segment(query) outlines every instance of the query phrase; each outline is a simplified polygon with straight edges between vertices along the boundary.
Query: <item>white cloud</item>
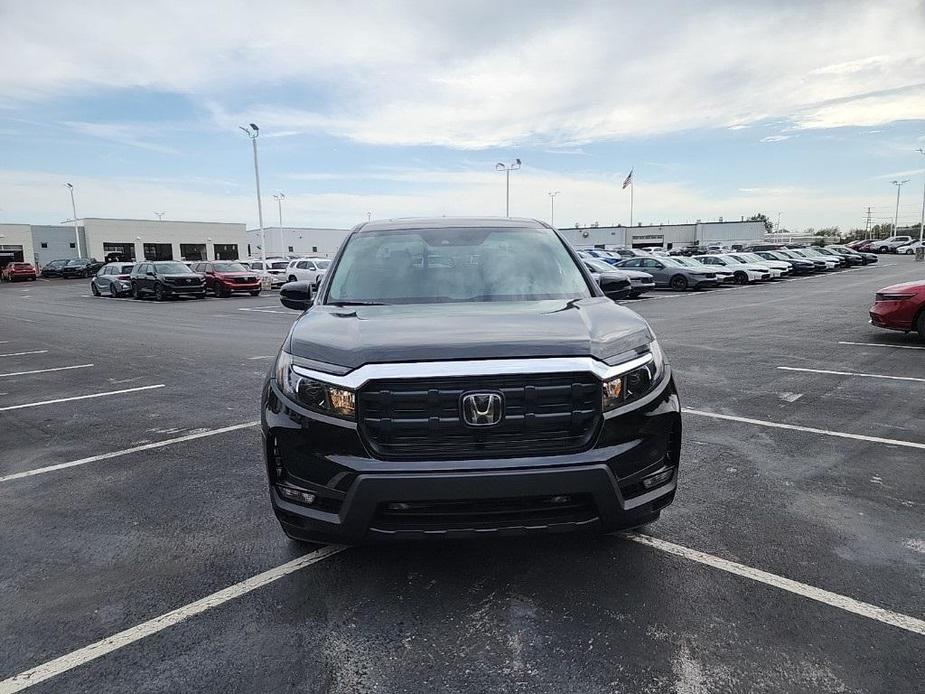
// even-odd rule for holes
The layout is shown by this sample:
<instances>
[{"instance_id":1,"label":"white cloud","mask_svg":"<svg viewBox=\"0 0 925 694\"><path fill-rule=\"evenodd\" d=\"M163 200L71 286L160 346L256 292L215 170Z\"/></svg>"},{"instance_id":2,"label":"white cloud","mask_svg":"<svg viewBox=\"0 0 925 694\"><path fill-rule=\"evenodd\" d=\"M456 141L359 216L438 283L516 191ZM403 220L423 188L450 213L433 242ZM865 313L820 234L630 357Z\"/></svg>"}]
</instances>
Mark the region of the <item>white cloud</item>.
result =
<instances>
[{"instance_id":1,"label":"white cloud","mask_svg":"<svg viewBox=\"0 0 925 694\"><path fill-rule=\"evenodd\" d=\"M366 143L390 145L433 144L459 148L479 148L527 142L580 144L596 140L649 135L703 127L740 127L769 118L794 118L802 128L879 124L899 119L925 118L921 92L913 90L925 72L925 56L920 48L925 19L921 4L912 0L889 3L838 2L795 4L734 3L704 7L676 1L632 6L608 2L459 3L274 2L255 7L242 1L127 3L87 0L80 3L5 2L0 14L0 104L12 105L111 88L140 88L185 94L208 106L219 123L237 123L245 114L267 128L290 132L326 132ZM247 102L250 89L261 95Z\"/></svg>"}]
</instances>

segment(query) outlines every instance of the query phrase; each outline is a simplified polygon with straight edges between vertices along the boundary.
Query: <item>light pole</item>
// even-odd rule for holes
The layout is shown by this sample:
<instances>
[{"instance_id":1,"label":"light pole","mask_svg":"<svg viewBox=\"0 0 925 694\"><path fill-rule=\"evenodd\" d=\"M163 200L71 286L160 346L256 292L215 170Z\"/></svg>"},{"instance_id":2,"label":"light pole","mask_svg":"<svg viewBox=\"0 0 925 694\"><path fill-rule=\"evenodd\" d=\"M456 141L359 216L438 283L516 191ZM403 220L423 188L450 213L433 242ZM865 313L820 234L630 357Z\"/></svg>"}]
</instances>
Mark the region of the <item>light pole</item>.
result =
<instances>
[{"instance_id":1,"label":"light pole","mask_svg":"<svg viewBox=\"0 0 925 694\"><path fill-rule=\"evenodd\" d=\"M897 192L895 214L894 216L893 235L896 235L898 227L898 215L899 211L900 195L901 189L903 185L909 182L909 179L905 179L901 181L895 180L892 181L892 184L897 186Z\"/></svg>"},{"instance_id":2,"label":"light pole","mask_svg":"<svg viewBox=\"0 0 925 694\"><path fill-rule=\"evenodd\" d=\"M522 163L518 157L512 164L496 163L496 171L505 171L506 175L506 217L510 217L510 171L520 169Z\"/></svg>"},{"instance_id":3,"label":"light pole","mask_svg":"<svg viewBox=\"0 0 925 694\"><path fill-rule=\"evenodd\" d=\"M74 191L74 186L70 183L65 183L65 185L69 190L72 204L72 208L74 227L77 255L78 258L82 257L78 224Z\"/></svg>"},{"instance_id":4,"label":"light pole","mask_svg":"<svg viewBox=\"0 0 925 694\"><path fill-rule=\"evenodd\" d=\"M286 197L284 193L280 192L278 194L274 194L273 197L278 202L279 224L280 256L285 258L283 237L282 214L282 206L281 208L282 200Z\"/></svg>"},{"instance_id":5,"label":"light pole","mask_svg":"<svg viewBox=\"0 0 925 694\"><path fill-rule=\"evenodd\" d=\"M166 212L154 212L155 216L157 216L158 220L158 221L162 221L164 216L165 216Z\"/></svg>"},{"instance_id":6,"label":"light pole","mask_svg":"<svg viewBox=\"0 0 925 694\"><path fill-rule=\"evenodd\" d=\"M925 231L925 184L923 184L923 194L922 209L920 221L920 237L919 241L921 245L925 236L922 231ZM925 149L919 147L916 151L925 156Z\"/></svg>"},{"instance_id":7,"label":"light pole","mask_svg":"<svg viewBox=\"0 0 925 694\"><path fill-rule=\"evenodd\" d=\"M555 226L554 221L554 209L555 199L558 194L560 194L560 191L556 191L552 192L547 192L550 199L551 211L551 218L550 225L554 227Z\"/></svg>"},{"instance_id":8,"label":"light pole","mask_svg":"<svg viewBox=\"0 0 925 694\"><path fill-rule=\"evenodd\" d=\"M256 185L256 190L258 209L258 219L260 232L261 248L261 258L263 265L265 271L266 269L266 251L265 234L262 213L262 206L260 190L259 171L256 140L259 135L259 127L255 124L250 122L249 127L238 126L252 141Z\"/></svg>"}]
</instances>

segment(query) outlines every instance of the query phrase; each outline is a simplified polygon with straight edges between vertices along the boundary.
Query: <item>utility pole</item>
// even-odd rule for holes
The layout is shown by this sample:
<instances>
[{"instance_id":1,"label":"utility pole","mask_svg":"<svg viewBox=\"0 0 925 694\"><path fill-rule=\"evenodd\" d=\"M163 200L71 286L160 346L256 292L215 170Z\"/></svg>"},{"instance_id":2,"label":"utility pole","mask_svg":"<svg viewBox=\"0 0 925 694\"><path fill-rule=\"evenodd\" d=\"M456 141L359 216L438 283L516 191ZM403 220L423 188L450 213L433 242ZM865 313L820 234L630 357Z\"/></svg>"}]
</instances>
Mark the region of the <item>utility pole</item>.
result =
<instances>
[{"instance_id":1,"label":"utility pole","mask_svg":"<svg viewBox=\"0 0 925 694\"><path fill-rule=\"evenodd\" d=\"M778 234L780 234L781 230L780 226L781 224L781 215L782 213L780 211L778 212L776 229Z\"/></svg>"},{"instance_id":2,"label":"utility pole","mask_svg":"<svg viewBox=\"0 0 925 694\"><path fill-rule=\"evenodd\" d=\"M285 195L281 192L273 195L273 197L278 203L279 225L280 257L286 257L283 237L282 214L282 209L281 205Z\"/></svg>"},{"instance_id":3,"label":"utility pole","mask_svg":"<svg viewBox=\"0 0 925 694\"><path fill-rule=\"evenodd\" d=\"M251 123L248 128L239 126L242 131L251 139L253 147L253 153L258 211L258 217L260 233L261 247L261 258L264 270L266 272L266 251L265 234L262 213L262 206L260 188L258 160L256 139L259 135L259 129L256 124Z\"/></svg>"},{"instance_id":4,"label":"utility pole","mask_svg":"<svg viewBox=\"0 0 925 694\"><path fill-rule=\"evenodd\" d=\"M871 208L869 205L867 208L867 212L865 230L865 239L869 234L870 230L871 218Z\"/></svg>"},{"instance_id":5,"label":"utility pole","mask_svg":"<svg viewBox=\"0 0 925 694\"><path fill-rule=\"evenodd\" d=\"M70 183L65 183L65 186L69 189L72 206L73 220L77 254L78 258L82 257L80 240L78 224L74 191L74 186Z\"/></svg>"},{"instance_id":6,"label":"utility pole","mask_svg":"<svg viewBox=\"0 0 925 694\"><path fill-rule=\"evenodd\" d=\"M547 192L550 199L551 213L550 226L555 226L554 219L554 215L555 213L554 208L555 200L556 196L561 192L559 191L552 192Z\"/></svg>"}]
</instances>

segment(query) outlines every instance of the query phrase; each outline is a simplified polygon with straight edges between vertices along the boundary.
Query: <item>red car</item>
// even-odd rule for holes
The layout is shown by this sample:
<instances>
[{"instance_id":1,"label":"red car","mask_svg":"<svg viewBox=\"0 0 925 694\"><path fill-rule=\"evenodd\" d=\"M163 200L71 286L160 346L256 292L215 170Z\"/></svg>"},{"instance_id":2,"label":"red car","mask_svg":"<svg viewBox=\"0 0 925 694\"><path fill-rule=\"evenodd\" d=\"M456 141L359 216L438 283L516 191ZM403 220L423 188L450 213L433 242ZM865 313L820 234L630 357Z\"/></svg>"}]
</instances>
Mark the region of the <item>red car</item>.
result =
<instances>
[{"instance_id":1,"label":"red car","mask_svg":"<svg viewBox=\"0 0 925 694\"><path fill-rule=\"evenodd\" d=\"M249 270L239 263L232 261L208 261L210 262L189 263L193 272L204 274L207 290L213 291L216 297L227 297L236 292L246 292L254 296L260 295L261 287L261 281L259 276Z\"/></svg>"},{"instance_id":2,"label":"red car","mask_svg":"<svg viewBox=\"0 0 925 694\"><path fill-rule=\"evenodd\" d=\"M13 262L6 265L0 273L0 279L8 281L25 280L36 280L37 275L35 267L31 263L17 262Z\"/></svg>"},{"instance_id":3,"label":"red car","mask_svg":"<svg viewBox=\"0 0 925 694\"><path fill-rule=\"evenodd\" d=\"M925 280L894 285L881 289L876 293L874 302L869 311L871 325L879 327L907 332L916 331L925 340Z\"/></svg>"}]
</instances>

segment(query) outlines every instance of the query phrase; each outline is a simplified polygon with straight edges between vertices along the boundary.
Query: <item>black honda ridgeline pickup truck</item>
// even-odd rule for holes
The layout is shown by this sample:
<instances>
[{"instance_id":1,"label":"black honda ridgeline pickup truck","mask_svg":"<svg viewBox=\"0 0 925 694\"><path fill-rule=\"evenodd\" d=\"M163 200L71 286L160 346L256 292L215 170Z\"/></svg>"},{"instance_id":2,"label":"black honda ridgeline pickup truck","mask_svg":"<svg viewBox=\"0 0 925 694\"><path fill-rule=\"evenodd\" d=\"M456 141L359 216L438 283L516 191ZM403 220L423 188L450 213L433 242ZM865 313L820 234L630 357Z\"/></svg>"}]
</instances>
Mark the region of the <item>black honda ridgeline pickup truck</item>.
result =
<instances>
[{"instance_id":1,"label":"black honda ridgeline pickup truck","mask_svg":"<svg viewBox=\"0 0 925 694\"><path fill-rule=\"evenodd\" d=\"M608 532L653 522L675 496L681 437L680 405L671 370L647 322L604 296L566 241L551 227L537 220L509 218L434 218L364 223L351 232L317 290L302 281L286 284L280 292L283 305L303 312L286 338L262 393L262 431L272 507L285 533L295 540L352 544L384 539L493 536L591 529Z\"/></svg>"}]
</instances>

